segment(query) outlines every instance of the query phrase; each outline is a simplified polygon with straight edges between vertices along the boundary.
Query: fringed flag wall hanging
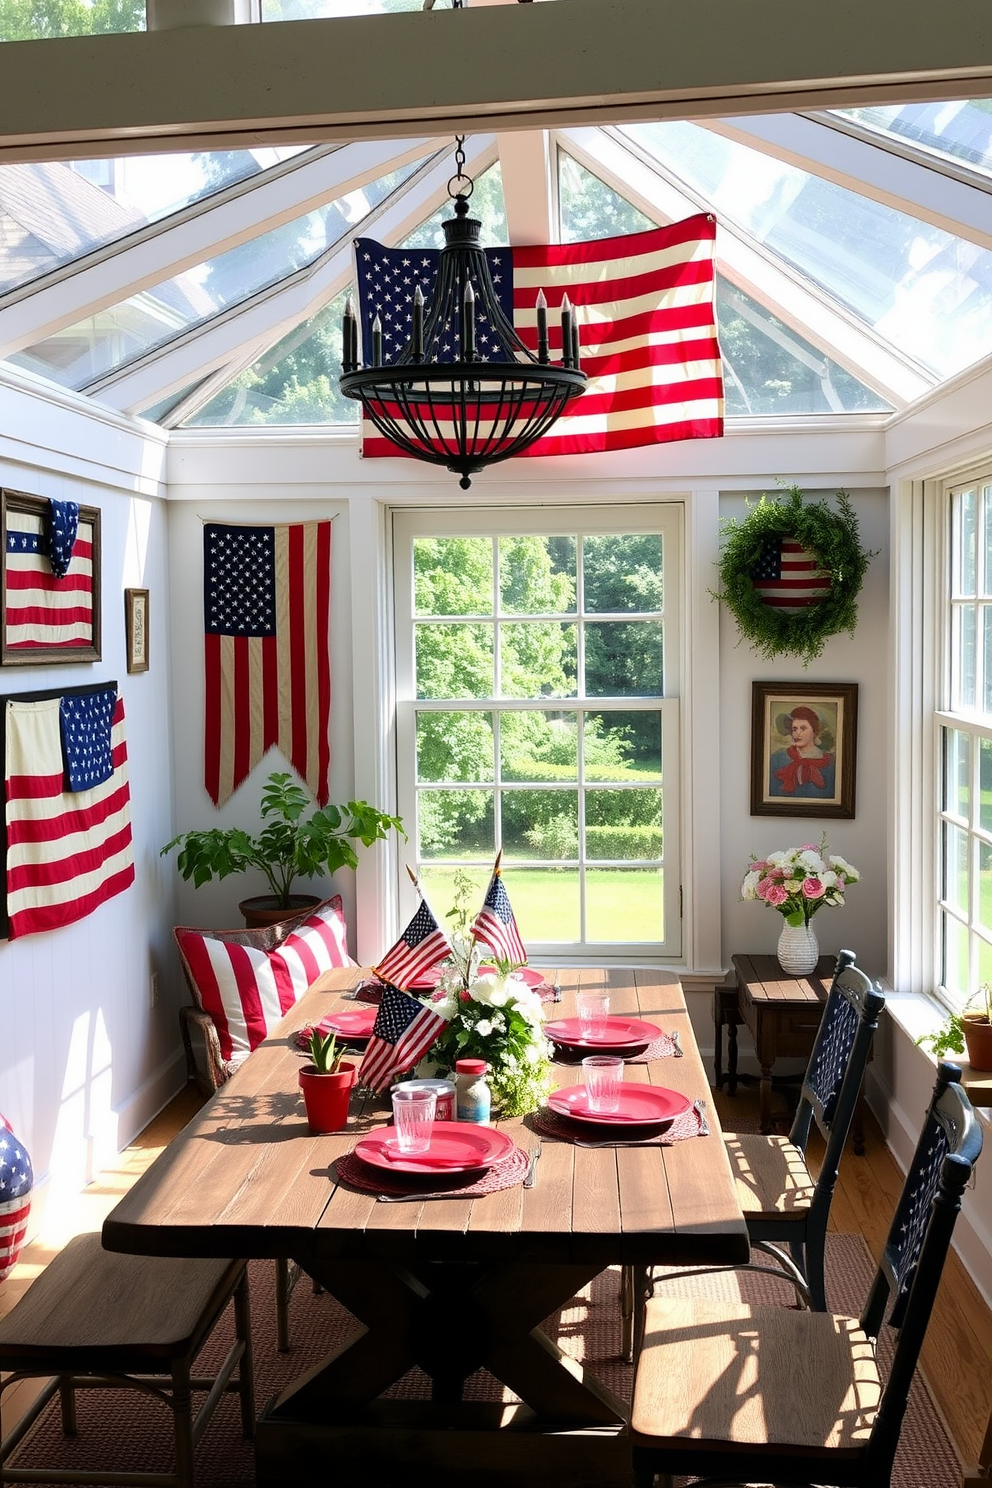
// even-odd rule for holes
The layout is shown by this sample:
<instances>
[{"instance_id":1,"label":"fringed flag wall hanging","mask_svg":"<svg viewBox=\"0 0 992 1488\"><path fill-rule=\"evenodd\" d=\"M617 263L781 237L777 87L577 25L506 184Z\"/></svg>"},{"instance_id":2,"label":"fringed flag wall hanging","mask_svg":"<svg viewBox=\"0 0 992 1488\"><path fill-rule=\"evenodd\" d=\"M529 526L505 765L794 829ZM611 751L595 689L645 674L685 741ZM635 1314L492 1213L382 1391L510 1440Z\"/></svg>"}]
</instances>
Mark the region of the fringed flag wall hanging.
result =
<instances>
[{"instance_id":1,"label":"fringed flag wall hanging","mask_svg":"<svg viewBox=\"0 0 992 1488\"><path fill-rule=\"evenodd\" d=\"M330 687L330 592L331 522L262 526L206 524L204 532L205 724L205 788L218 807L226 802L272 745L277 746L307 784L321 807L328 802Z\"/></svg>"},{"instance_id":2,"label":"fringed flag wall hanging","mask_svg":"<svg viewBox=\"0 0 992 1488\"><path fill-rule=\"evenodd\" d=\"M551 359L561 358L561 331L556 324L562 296L567 294L579 326L581 367L590 379L586 390L525 455L573 454L615 450L691 438L716 437L723 433L724 391L716 324L714 258L716 223L712 215L700 214L669 226L580 244L485 249L501 309L529 350L537 352L537 296L545 291ZM413 291L419 285L429 308L441 250L388 248L371 239L355 240L359 304L364 348L372 347L372 322L378 313L382 326L382 365L391 365L412 336ZM368 457L395 456L400 452L367 422L363 428L363 454ZM458 360L461 350L454 335L449 343L425 349L432 360ZM500 350L481 322L476 333L480 358L499 357Z\"/></svg>"},{"instance_id":3,"label":"fringed flag wall hanging","mask_svg":"<svg viewBox=\"0 0 992 1488\"><path fill-rule=\"evenodd\" d=\"M114 682L88 688L66 689L59 693L29 694L3 699L5 807L5 923L0 930L11 938L58 928L82 919L134 882L124 705Z\"/></svg>"},{"instance_id":4,"label":"fringed flag wall hanging","mask_svg":"<svg viewBox=\"0 0 992 1488\"><path fill-rule=\"evenodd\" d=\"M3 567L3 612L0 630L0 660L5 665L95 661L101 658L100 559L100 509L3 490L0 494L0 555Z\"/></svg>"},{"instance_id":5,"label":"fringed flag wall hanging","mask_svg":"<svg viewBox=\"0 0 992 1488\"><path fill-rule=\"evenodd\" d=\"M743 521L731 519L722 524L723 545L718 567L720 588L714 595L732 612L741 634L760 655L770 660L784 653L799 656L805 665L822 653L826 639L840 631L854 632L858 616L857 600L872 553L860 545L858 520L846 492L838 492L836 512L824 500L804 501L802 490L792 485L780 501L764 495Z\"/></svg>"}]
</instances>

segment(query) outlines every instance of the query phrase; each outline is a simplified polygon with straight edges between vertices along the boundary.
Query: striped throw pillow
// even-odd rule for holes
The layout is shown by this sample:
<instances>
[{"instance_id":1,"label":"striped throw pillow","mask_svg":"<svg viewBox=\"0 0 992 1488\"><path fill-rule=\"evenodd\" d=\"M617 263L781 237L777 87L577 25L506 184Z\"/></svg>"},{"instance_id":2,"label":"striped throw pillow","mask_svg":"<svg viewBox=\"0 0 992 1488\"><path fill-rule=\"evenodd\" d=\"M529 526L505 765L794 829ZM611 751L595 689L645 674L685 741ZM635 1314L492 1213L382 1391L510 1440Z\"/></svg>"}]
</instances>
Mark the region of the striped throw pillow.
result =
<instances>
[{"instance_id":1,"label":"striped throw pillow","mask_svg":"<svg viewBox=\"0 0 992 1488\"><path fill-rule=\"evenodd\" d=\"M319 975L332 968L355 965L347 952L345 920L340 896L335 896L318 907L273 950L267 952L218 938L207 931L177 931L177 941L191 981L203 1008L216 1024L222 1055L231 1071L262 1041Z\"/></svg>"}]
</instances>

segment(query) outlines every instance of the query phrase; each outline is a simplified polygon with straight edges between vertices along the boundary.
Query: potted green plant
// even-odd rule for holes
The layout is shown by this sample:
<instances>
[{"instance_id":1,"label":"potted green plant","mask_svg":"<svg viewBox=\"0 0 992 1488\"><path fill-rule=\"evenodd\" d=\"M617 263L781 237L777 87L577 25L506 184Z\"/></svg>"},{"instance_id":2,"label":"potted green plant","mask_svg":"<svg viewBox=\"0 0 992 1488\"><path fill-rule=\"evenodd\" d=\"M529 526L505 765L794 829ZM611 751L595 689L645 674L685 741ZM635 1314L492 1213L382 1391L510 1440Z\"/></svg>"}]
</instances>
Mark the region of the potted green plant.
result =
<instances>
[{"instance_id":1,"label":"potted green plant","mask_svg":"<svg viewBox=\"0 0 992 1488\"><path fill-rule=\"evenodd\" d=\"M348 801L343 807L330 804L306 814L312 804L307 792L286 773L272 772L263 787L260 812L263 828L254 836L239 827L196 830L180 834L161 849L163 855L179 847L177 865L182 877L196 886L255 868L264 874L271 892L243 900L239 906L249 928L274 923L319 902L317 896L291 893L295 880L358 866L354 841L369 847L394 829L406 837L401 819L382 812L365 801Z\"/></svg>"},{"instance_id":2,"label":"potted green plant","mask_svg":"<svg viewBox=\"0 0 992 1488\"><path fill-rule=\"evenodd\" d=\"M938 1058L967 1052L967 1059L971 1068L977 1071L992 1071L992 984L983 983L973 995L960 1013L950 1013L938 1029L917 1039L917 1043L928 1048Z\"/></svg>"},{"instance_id":3,"label":"potted green plant","mask_svg":"<svg viewBox=\"0 0 992 1488\"><path fill-rule=\"evenodd\" d=\"M344 1060L345 1047L338 1047L337 1036L332 1032L323 1035L318 1027L310 1030L309 1050L311 1063L302 1067L299 1072L299 1081L310 1129L317 1134L343 1130L347 1123L351 1092L356 1077L356 1065Z\"/></svg>"}]
</instances>

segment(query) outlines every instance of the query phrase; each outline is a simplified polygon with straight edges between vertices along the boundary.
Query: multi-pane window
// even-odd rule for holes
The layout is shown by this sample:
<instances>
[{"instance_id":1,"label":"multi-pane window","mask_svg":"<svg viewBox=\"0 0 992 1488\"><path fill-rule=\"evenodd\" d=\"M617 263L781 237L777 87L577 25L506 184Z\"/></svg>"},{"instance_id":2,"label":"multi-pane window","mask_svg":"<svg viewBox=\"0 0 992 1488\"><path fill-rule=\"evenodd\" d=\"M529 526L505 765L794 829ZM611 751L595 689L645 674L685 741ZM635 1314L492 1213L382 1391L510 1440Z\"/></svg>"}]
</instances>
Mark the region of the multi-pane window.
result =
<instances>
[{"instance_id":1,"label":"multi-pane window","mask_svg":"<svg viewBox=\"0 0 992 1488\"><path fill-rule=\"evenodd\" d=\"M644 509L552 513L398 514L395 519L398 709L398 773L401 812L409 825L419 881L439 917L450 907L462 874L484 889L496 852L525 944L572 953L592 944L605 954L676 954L679 949L677 795L677 509L662 508L646 519Z\"/></svg>"},{"instance_id":2,"label":"multi-pane window","mask_svg":"<svg viewBox=\"0 0 992 1488\"><path fill-rule=\"evenodd\" d=\"M992 475L952 488L949 500L949 575L944 708L938 713L941 771L940 798L940 882L939 915L942 984L950 1000L962 1004L982 982L992 981Z\"/></svg>"}]
</instances>

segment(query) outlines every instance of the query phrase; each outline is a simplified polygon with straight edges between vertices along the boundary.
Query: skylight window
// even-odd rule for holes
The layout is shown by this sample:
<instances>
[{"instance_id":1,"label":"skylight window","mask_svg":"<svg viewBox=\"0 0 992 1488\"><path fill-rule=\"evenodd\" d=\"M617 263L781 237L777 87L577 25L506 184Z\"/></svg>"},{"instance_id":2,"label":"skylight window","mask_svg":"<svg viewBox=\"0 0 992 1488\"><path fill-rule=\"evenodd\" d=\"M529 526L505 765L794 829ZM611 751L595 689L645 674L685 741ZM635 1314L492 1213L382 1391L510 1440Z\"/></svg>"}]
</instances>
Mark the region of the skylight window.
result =
<instances>
[{"instance_id":1,"label":"skylight window","mask_svg":"<svg viewBox=\"0 0 992 1488\"><path fill-rule=\"evenodd\" d=\"M992 253L926 223L687 122L625 126L623 132L712 205L718 216L736 224L848 307L900 351L944 378L987 355L992 339Z\"/></svg>"},{"instance_id":2,"label":"skylight window","mask_svg":"<svg viewBox=\"0 0 992 1488\"><path fill-rule=\"evenodd\" d=\"M961 164L992 178L992 99L979 99L890 105L835 110L836 117L849 119L883 136L909 144L932 155Z\"/></svg>"},{"instance_id":3,"label":"skylight window","mask_svg":"<svg viewBox=\"0 0 992 1488\"><path fill-rule=\"evenodd\" d=\"M297 327L247 369L234 378L202 408L183 421L184 427L333 424L354 428L358 421L358 403L341 395L338 382L342 356L342 320L346 290L320 312Z\"/></svg>"},{"instance_id":4,"label":"skylight window","mask_svg":"<svg viewBox=\"0 0 992 1488\"><path fill-rule=\"evenodd\" d=\"M8 357L8 361L75 389L82 389L116 369L313 263L371 210L414 167L407 167L321 208L267 232L150 289L142 291Z\"/></svg>"},{"instance_id":5,"label":"skylight window","mask_svg":"<svg viewBox=\"0 0 992 1488\"><path fill-rule=\"evenodd\" d=\"M892 405L717 272L717 320L725 374L726 411L730 415L797 415L836 412L884 411ZM559 201L562 241L575 242L642 231L655 225L651 219L565 152L559 151Z\"/></svg>"},{"instance_id":6,"label":"skylight window","mask_svg":"<svg viewBox=\"0 0 992 1488\"><path fill-rule=\"evenodd\" d=\"M0 293L32 280L109 243L122 240L148 224L156 222L239 181L246 180L301 152L302 146L209 153L146 155L68 163L49 161L0 165Z\"/></svg>"}]
</instances>

